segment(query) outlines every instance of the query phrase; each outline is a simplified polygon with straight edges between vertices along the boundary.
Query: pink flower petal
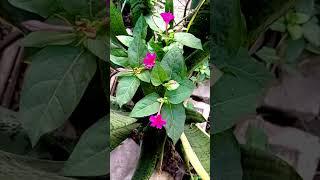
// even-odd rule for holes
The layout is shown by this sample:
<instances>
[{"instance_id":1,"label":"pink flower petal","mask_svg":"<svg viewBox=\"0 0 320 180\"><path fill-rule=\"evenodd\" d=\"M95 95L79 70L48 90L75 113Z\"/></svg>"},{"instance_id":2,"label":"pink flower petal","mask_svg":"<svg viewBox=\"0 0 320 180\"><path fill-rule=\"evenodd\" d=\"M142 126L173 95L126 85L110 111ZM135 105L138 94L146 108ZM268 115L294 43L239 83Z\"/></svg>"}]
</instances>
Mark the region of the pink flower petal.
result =
<instances>
[{"instance_id":1,"label":"pink flower petal","mask_svg":"<svg viewBox=\"0 0 320 180\"><path fill-rule=\"evenodd\" d=\"M156 55L155 53L150 53L148 52L145 57L143 61L145 68L150 69L155 65Z\"/></svg>"},{"instance_id":2,"label":"pink flower petal","mask_svg":"<svg viewBox=\"0 0 320 180\"><path fill-rule=\"evenodd\" d=\"M164 21L167 25L175 18L173 14L169 12L164 12L166 13L162 13L160 14Z\"/></svg>"},{"instance_id":3,"label":"pink flower petal","mask_svg":"<svg viewBox=\"0 0 320 180\"><path fill-rule=\"evenodd\" d=\"M155 115L151 116L150 117L149 119L151 123L150 126L153 127L157 128L158 129L162 129L162 127L166 124L166 120L163 119L160 113L159 115Z\"/></svg>"}]
</instances>

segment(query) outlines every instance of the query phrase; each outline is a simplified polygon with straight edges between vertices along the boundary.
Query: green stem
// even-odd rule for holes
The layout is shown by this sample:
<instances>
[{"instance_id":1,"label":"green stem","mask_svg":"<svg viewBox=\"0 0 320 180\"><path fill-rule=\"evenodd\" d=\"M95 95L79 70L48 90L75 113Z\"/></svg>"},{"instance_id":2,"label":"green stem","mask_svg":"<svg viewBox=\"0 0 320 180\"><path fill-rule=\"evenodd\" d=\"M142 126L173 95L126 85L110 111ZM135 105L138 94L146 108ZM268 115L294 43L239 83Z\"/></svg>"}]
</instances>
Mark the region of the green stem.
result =
<instances>
[{"instance_id":1,"label":"green stem","mask_svg":"<svg viewBox=\"0 0 320 180\"><path fill-rule=\"evenodd\" d=\"M157 172L160 173L161 173L162 169L163 160L164 154L164 150L166 142L167 136L168 135L166 135L162 145L161 150L159 162L157 166Z\"/></svg>"}]
</instances>

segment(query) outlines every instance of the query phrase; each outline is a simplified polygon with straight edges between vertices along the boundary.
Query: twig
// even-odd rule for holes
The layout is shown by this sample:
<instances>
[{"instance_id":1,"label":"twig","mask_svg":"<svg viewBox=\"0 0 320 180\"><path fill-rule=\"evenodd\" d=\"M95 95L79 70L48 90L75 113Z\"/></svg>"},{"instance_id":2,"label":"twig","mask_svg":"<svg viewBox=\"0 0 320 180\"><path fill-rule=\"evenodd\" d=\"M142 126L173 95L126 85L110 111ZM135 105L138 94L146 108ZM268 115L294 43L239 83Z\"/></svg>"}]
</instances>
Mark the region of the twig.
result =
<instances>
[{"instance_id":1,"label":"twig","mask_svg":"<svg viewBox=\"0 0 320 180\"><path fill-rule=\"evenodd\" d=\"M17 55L16 58L14 66L10 76L8 80L8 84L2 98L2 106L9 108L12 103L12 101L16 86L18 79L19 73L21 68L20 68L23 61L24 48L22 47L20 47Z\"/></svg>"},{"instance_id":2,"label":"twig","mask_svg":"<svg viewBox=\"0 0 320 180\"><path fill-rule=\"evenodd\" d=\"M2 97L2 93L3 94L9 77L12 69L15 63L16 58L20 48L18 44L18 41L17 41L13 43L4 50L1 57L0 66L0 97Z\"/></svg>"},{"instance_id":3,"label":"twig","mask_svg":"<svg viewBox=\"0 0 320 180\"><path fill-rule=\"evenodd\" d=\"M1 51L10 44L14 41L18 39L18 38L23 36L24 35L20 32L18 31L14 31L12 32L5 37L5 39L0 41L0 51Z\"/></svg>"}]
</instances>

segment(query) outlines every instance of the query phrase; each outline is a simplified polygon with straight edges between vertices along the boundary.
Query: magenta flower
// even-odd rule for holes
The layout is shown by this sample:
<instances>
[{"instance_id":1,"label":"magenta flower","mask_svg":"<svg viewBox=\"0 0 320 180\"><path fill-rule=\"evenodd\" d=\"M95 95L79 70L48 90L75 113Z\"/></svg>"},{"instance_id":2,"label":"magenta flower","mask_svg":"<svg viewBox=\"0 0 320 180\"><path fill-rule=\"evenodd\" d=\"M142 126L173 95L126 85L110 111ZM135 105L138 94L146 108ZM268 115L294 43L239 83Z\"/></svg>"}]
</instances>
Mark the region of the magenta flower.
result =
<instances>
[{"instance_id":1,"label":"magenta flower","mask_svg":"<svg viewBox=\"0 0 320 180\"><path fill-rule=\"evenodd\" d=\"M148 52L145 57L143 62L145 67L145 68L150 69L155 65L156 55L156 53L150 53Z\"/></svg>"},{"instance_id":2,"label":"magenta flower","mask_svg":"<svg viewBox=\"0 0 320 180\"><path fill-rule=\"evenodd\" d=\"M150 119L151 125L149 126L154 127L158 128L156 129L161 129L165 124L166 126L166 120L162 118L161 114L157 114L157 115L150 116L149 121Z\"/></svg>"},{"instance_id":3,"label":"magenta flower","mask_svg":"<svg viewBox=\"0 0 320 180\"><path fill-rule=\"evenodd\" d=\"M162 13L160 14L164 21L165 21L166 25L167 25L175 18L173 14L169 12L164 12L166 13Z\"/></svg>"}]
</instances>

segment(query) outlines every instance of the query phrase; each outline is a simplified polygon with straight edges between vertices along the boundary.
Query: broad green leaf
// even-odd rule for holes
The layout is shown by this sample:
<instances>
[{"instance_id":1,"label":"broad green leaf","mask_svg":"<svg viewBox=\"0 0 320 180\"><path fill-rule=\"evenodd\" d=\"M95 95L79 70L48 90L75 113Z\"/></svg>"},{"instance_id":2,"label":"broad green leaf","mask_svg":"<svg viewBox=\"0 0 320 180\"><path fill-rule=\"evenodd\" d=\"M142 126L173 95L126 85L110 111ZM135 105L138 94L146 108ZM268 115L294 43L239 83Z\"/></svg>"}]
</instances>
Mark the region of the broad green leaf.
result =
<instances>
[{"instance_id":1,"label":"broad green leaf","mask_svg":"<svg viewBox=\"0 0 320 180\"><path fill-rule=\"evenodd\" d=\"M183 105L184 104L175 104L177 105L171 104L164 104L161 110L161 114L164 120L165 119L166 120L166 124L165 127L167 135L171 138L174 144L176 144L184 130L184 126L186 118L185 109Z\"/></svg>"},{"instance_id":2,"label":"broad green leaf","mask_svg":"<svg viewBox=\"0 0 320 180\"><path fill-rule=\"evenodd\" d=\"M226 56L232 56L237 53L237 52L240 47L244 42L246 38L246 30L245 21L244 21L241 13L240 0L215 0L213 8L213 12L211 20L211 24L213 25L213 37L218 37L214 42L217 47L216 51L218 52L214 58L221 59L226 58Z\"/></svg>"},{"instance_id":3,"label":"broad green leaf","mask_svg":"<svg viewBox=\"0 0 320 180\"><path fill-rule=\"evenodd\" d=\"M166 136L164 132L155 130L154 128L148 127L144 134L141 146L141 150L138 163L132 178L132 180L149 180L153 173L156 167L158 161L161 154L162 148L165 142L166 138L165 139Z\"/></svg>"},{"instance_id":4,"label":"broad green leaf","mask_svg":"<svg viewBox=\"0 0 320 180\"><path fill-rule=\"evenodd\" d=\"M248 32L248 44L252 44L258 38L260 34L266 31L271 24L282 16L291 8L295 5L296 1L297 0L270 0L266 1L262 0L258 1L250 0L241 0L241 7L242 13L243 13L246 20L246 25Z\"/></svg>"},{"instance_id":5,"label":"broad green leaf","mask_svg":"<svg viewBox=\"0 0 320 180\"><path fill-rule=\"evenodd\" d=\"M246 134L246 145L263 150L268 150L268 138L263 129L262 128L254 127L254 126L250 124L247 129Z\"/></svg>"},{"instance_id":6,"label":"broad green leaf","mask_svg":"<svg viewBox=\"0 0 320 180\"><path fill-rule=\"evenodd\" d=\"M107 61L107 57L109 52L109 47L107 41L109 39L104 36L97 36L95 39L87 38L85 42L84 41L84 46L92 53L99 58L105 61Z\"/></svg>"},{"instance_id":7,"label":"broad green leaf","mask_svg":"<svg viewBox=\"0 0 320 180\"><path fill-rule=\"evenodd\" d=\"M120 106L121 107L132 99L135 94L137 90L140 85L140 80L137 78L133 76L129 76L131 77L122 77L119 81L118 86L116 92L116 99L118 103Z\"/></svg>"},{"instance_id":8,"label":"broad green leaf","mask_svg":"<svg viewBox=\"0 0 320 180\"><path fill-rule=\"evenodd\" d=\"M301 38L303 35L303 30L301 26L299 25L294 24L294 25L289 24L287 27L288 31L290 35L293 40L297 40Z\"/></svg>"},{"instance_id":9,"label":"broad green leaf","mask_svg":"<svg viewBox=\"0 0 320 180\"><path fill-rule=\"evenodd\" d=\"M119 48L115 48L117 49L111 49L111 51L110 55L116 56L119 57L128 57L127 51L125 49Z\"/></svg>"},{"instance_id":10,"label":"broad green leaf","mask_svg":"<svg viewBox=\"0 0 320 180\"><path fill-rule=\"evenodd\" d=\"M146 55L147 51L147 47L145 39L141 39L143 38L139 35L136 35L133 40L130 44L129 48L128 49L128 53L129 63L131 67L137 67L139 66L143 59Z\"/></svg>"},{"instance_id":11,"label":"broad green leaf","mask_svg":"<svg viewBox=\"0 0 320 180\"><path fill-rule=\"evenodd\" d=\"M76 38L76 34L72 33L57 32L49 31L35 31L37 32L32 32L25 37L22 41L23 46L28 47L37 47L41 48L50 45L66 45L72 43Z\"/></svg>"},{"instance_id":12,"label":"broad green leaf","mask_svg":"<svg viewBox=\"0 0 320 180\"><path fill-rule=\"evenodd\" d=\"M178 78L185 77L187 73L187 70L182 52L178 47L174 46L175 47L170 48L163 58L160 64L163 67L170 79L174 79L176 80Z\"/></svg>"},{"instance_id":13,"label":"broad green leaf","mask_svg":"<svg viewBox=\"0 0 320 180\"><path fill-rule=\"evenodd\" d=\"M269 63L273 63L277 62L280 58L281 57L277 56L277 53L275 49L268 47L264 47L261 49L257 52L256 51L256 55L264 61L264 62Z\"/></svg>"},{"instance_id":14,"label":"broad green leaf","mask_svg":"<svg viewBox=\"0 0 320 180\"><path fill-rule=\"evenodd\" d=\"M211 173L214 179L238 180L242 180L243 171L242 170L241 159L241 155L240 148L236 139L233 134L233 132L230 128L229 130L217 134L216 133L212 139L212 143L210 144L213 151L213 155L215 155L211 157L212 166L211 164Z\"/></svg>"},{"instance_id":15,"label":"broad green leaf","mask_svg":"<svg viewBox=\"0 0 320 180\"><path fill-rule=\"evenodd\" d=\"M209 180L210 178L210 138L208 134L195 125L186 125L184 129L184 133L182 135L180 139L181 139L183 147L190 162L199 176L203 179L205 180Z\"/></svg>"},{"instance_id":16,"label":"broad green leaf","mask_svg":"<svg viewBox=\"0 0 320 180\"><path fill-rule=\"evenodd\" d=\"M209 59L210 57L210 44L208 40L207 42L205 42L203 46L203 50L198 49L193 52L186 58L185 62L188 69L188 74L192 74L195 69L201 64L205 61Z\"/></svg>"},{"instance_id":17,"label":"broad green leaf","mask_svg":"<svg viewBox=\"0 0 320 180\"><path fill-rule=\"evenodd\" d=\"M314 11L314 0L296 0L295 6L295 10L300 13L303 13L308 15L312 15Z\"/></svg>"},{"instance_id":18,"label":"broad green leaf","mask_svg":"<svg viewBox=\"0 0 320 180\"><path fill-rule=\"evenodd\" d=\"M129 62L128 57L119 57L112 55L110 55L110 61L117 65L124 67L127 67L129 65L128 60Z\"/></svg>"},{"instance_id":19,"label":"broad green leaf","mask_svg":"<svg viewBox=\"0 0 320 180\"><path fill-rule=\"evenodd\" d=\"M111 17L110 24L111 29L110 27L111 35L112 34L116 36L117 35L127 35L126 26L125 28L121 12L115 6L111 0L110 3L110 19Z\"/></svg>"},{"instance_id":20,"label":"broad green leaf","mask_svg":"<svg viewBox=\"0 0 320 180\"><path fill-rule=\"evenodd\" d=\"M130 114L131 117L143 117L148 116L154 114L159 111L160 103L156 100L161 97L156 93L152 93L146 96L142 99L136 103L133 109Z\"/></svg>"},{"instance_id":21,"label":"broad green leaf","mask_svg":"<svg viewBox=\"0 0 320 180\"><path fill-rule=\"evenodd\" d=\"M243 180L251 180L255 179L264 180L303 180L300 176L293 167L292 167L287 163L281 159L272 154L259 149L251 148L247 146L241 146L241 159L243 170ZM227 162L226 160L223 162ZM268 171L265 170L268 169Z\"/></svg>"},{"instance_id":22,"label":"broad green leaf","mask_svg":"<svg viewBox=\"0 0 320 180\"><path fill-rule=\"evenodd\" d=\"M140 73L135 75L140 79L140 80L145 82L150 83L150 76L151 76L149 71L147 70L145 70Z\"/></svg>"},{"instance_id":23,"label":"broad green leaf","mask_svg":"<svg viewBox=\"0 0 320 180\"><path fill-rule=\"evenodd\" d=\"M8 0L13 6L29 11L37 14L45 18L46 18L50 15L51 15L58 10L59 6L59 4L57 0L17 0Z\"/></svg>"},{"instance_id":24,"label":"broad green leaf","mask_svg":"<svg viewBox=\"0 0 320 180\"><path fill-rule=\"evenodd\" d=\"M319 24L318 24L312 20L307 23L303 25L302 29L304 37L312 44L315 46L320 46L320 28Z\"/></svg>"},{"instance_id":25,"label":"broad green leaf","mask_svg":"<svg viewBox=\"0 0 320 180\"><path fill-rule=\"evenodd\" d=\"M60 170L63 165L64 161L53 161L36 159L25 156L18 155L9 153L8 152L0 151L0 168L1 166L0 175L0 179L7 180L29 179L32 180L76 180L72 178L65 177L58 175L58 171Z\"/></svg>"},{"instance_id":26,"label":"broad green leaf","mask_svg":"<svg viewBox=\"0 0 320 180\"><path fill-rule=\"evenodd\" d=\"M133 118L126 116L116 112L116 111L111 110L110 115L110 151L111 151L115 148L129 136L133 129L137 128L140 124L135 122L138 120Z\"/></svg>"},{"instance_id":27,"label":"broad green leaf","mask_svg":"<svg viewBox=\"0 0 320 180\"><path fill-rule=\"evenodd\" d=\"M301 54L303 51L305 47L305 42L303 38L302 38L298 40L291 40L291 39L287 41L286 56L286 61L289 63L293 63L297 62L298 58Z\"/></svg>"},{"instance_id":28,"label":"broad green leaf","mask_svg":"<svg viewBox=\"0 0 320 180\"><path fill-rule=\"evenodd\" d=\"M115 76L119 77L130 76L134 76L134 73L131 71L121 71L123 72L118 72Z\"/></svg>"},{"instance_id":29,"label":"broad green leaf","mask_svg":"<svg viewBox=\"0 0 320 180\"><path fill-rule=\"evenodd\" d=\"M197 111L187 107L185 108L186 116L186 124L197 123L201 123L206 122L206 120L201 113L197 112Z\"/></svg>"},{"instance_id":30,"label":"broad green leaf","mask_svg":"<svg viewBox=\"0 0 320 180\"><path fill-rule=\"evenodd\" d=\"M130 43L133 41L133 37L132 36L118 35L120 36L116 36L119 41L124 45L128 47L129 47Z\"/></svg>"},{"instance_id":31,"label":"broad green leaf","mask_svg":"<svg viewBox=\"0 0 320 180\"><path fill-rule=\"evenodd\" d=\"M89 128L82 134L80 139L66 163L62 171L63 175L68 176L100 176L108 174L109 165L105 162L109 160L109 156L108 141L106 138L109 131L107 124L108 122L106 117L104 117Z\"/></svg>"},{"instance_id":32,"label":"broad green leaf","mask_svg":"<svg viewBox=\"0 0 320 180\"><path fill-rule=\"evenodd\" d=\"M175 41L179 42L185 46L186 46L197 49L202 49L200 50L204 49L202 47L201 40L197 38L192 34L184 32L176 32L174 35L174 37Z\"/></svg>"},{"instance_id":33,"label":"broad green leaf","mask_svg":"<svg viewBox=\"0 0 320 180\"><path fill-rule=\"evenodd\" d=\"M168 90L166 91L165 96L168 97L169 102L173 104L178 104L182 102L191 96L192 93L195 88L195 86L192 81L186 78L181 81L178 81L179 85L179 87L175 90L170 91Z\"/></svg>"},{"instance_id":34,"label":"broad green leaf","mask_svg":"<svg viewBox=\"0 0 320 180\"><path fill-rule=\"evenodd\" d=\"M258 62L254 59L250 57L245 49L241 49L238 54L234 57L229 58L225 60L221 59L222 60L217 59L216 62L217 67L224 73L222 77L215 83L212 89L213 93L212 99L214 99L212 107L214 112L216 121L213 127L214 133L218 133L230 128L242 117L247 115L251 113L255 113L257 99L262 95L264 87L265 87L269 80L271 80L273 76L268 71L263 64Z\"/></svg>"},{"instance_id":35,"label":"broad green leaf","mask_svg":"<svg viewBox=\"0 0 320 180\"><path fill-rule=\"evenodd\" d=\"M154 9L154 6L151 4L154 2L142 0L129 0L130 8L131 6L130 12L132 19L133 24L137 24L139 20L140 17L144 15L152 14L152 9Z\"/></svg>"},{"instance_id":36,"label":"broad green leaf","mask_svg":"<svg viewBox=\"0 0 320 180\"><path fill-rule=\"evenodd\" d=\"M133 37L136 37L137 36L141 38L142 39L146 39L147 31L147 27L148 27L146 22L144 16L140 16L138 20L135 25L134 29L133 30Z\"/></svg>"},{"instance_id":37,"label":"broad green leaf","mask_svg":"<svg viewBox=\"0 0 320 180\"><path fill-rule=\"evenodd\" d=\"M151 29L155 31L160 32L162 31L163 33L165 30L165 23L162 18L158 16L148 15L149 16L144 16L147 23Z\"/></svg>"},{"instance_id":38,"label":"broad green leaf","mask_svg":"<svg viewBox=\"0 0 320 180\"><path fill-rule=\"evenodd\" d=\"M154 86L158 86L162 84L164 82L168 80L169 80L169 78L166 72L159 62L156 62L156 63L151 72L151 81Z\"/></svg>"},{"instance_id":39,"label":"broad green leaf","mask_svg":"<svg viewBox=\"0 0 320 180\"><path fill-rule=\"evenodd\" d=\"M23 125L29 136L33 145L34 146L42 135L51 131L61 126L74 110L78 104L84 92L96 71L96 62L94 56L77 48L65 46L50 46L43 49L32 57L32 62L31 67L27 73L24 86L22 91L20 108L22 117L24 118Z\"/></svg>"},{"instance_id":40,"label":"broad green leaf","mask_svg":"<svg viewBox=\"0 0 320 180\"><path fill-rule=\"evenodd\" d=\"M283 33L286 32L286 25L283 17L280 18L270 25L270 29L274 31L283 32Z\"/></svg>"},{"instance_id":41,"label":"broad green leaf","mask_svg":"<svg viewBox=\"0 0 320 180\"><path fill-rule=\"evenodd\" d=\"M63 8L70 14L78 16L91 17L91 18L95 16L95 14L105 8L106 4L105 1L97 0L60 0L60 2Z\"/></svg>"}]
</instances>

